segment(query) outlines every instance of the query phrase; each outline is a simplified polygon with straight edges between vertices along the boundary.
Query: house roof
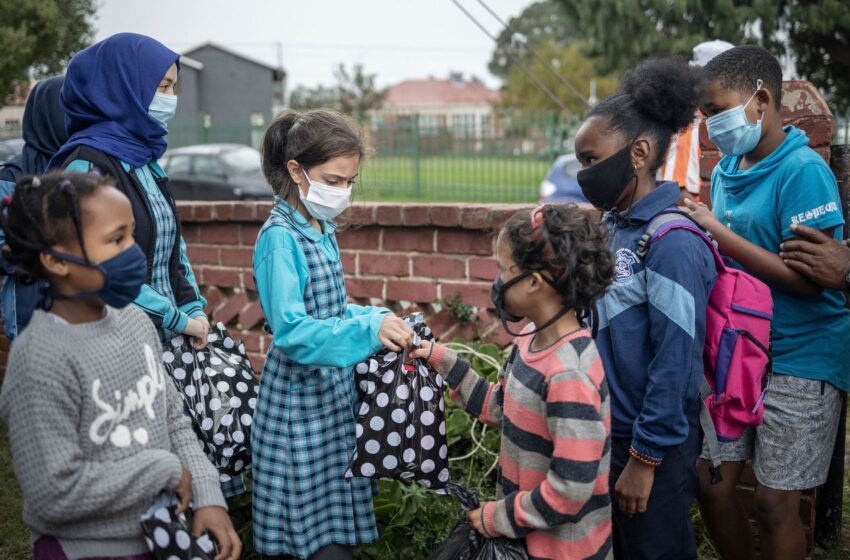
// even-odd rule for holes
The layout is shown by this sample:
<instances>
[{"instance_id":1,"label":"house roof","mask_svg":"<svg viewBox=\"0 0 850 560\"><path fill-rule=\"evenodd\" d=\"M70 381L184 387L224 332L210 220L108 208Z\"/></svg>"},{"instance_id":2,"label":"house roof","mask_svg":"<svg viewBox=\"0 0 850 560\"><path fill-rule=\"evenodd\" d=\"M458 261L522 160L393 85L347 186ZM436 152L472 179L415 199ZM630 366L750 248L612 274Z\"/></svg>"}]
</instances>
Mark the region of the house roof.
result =
<instances>
[{"instance_id":1,"label":"house roof","mask_svg":"<svg viewBox=\"0 0 850 560\"><path fill-rule=\"evenodd\" d=\"M203 70L204 64L197 60L185 55L180 55L180 65L188 67L193 69L199 71Z\"/></svg>"},{"instance_id":2,"label":"house roof","mask_svg":"<svg viewBox=\"0 0 850 560\"><path fill-rule=\"evenodd\" d=\"M395 108L417 106L484 105L488 105L499 100L500 96L499 91L488 88L482 83L475 81L464 81L442 80L430 78L423 80L410 80L404 81L389 88L384 104L384 108Z\"/></svg>"},{"instance_id":3,"label":"house roof","mask_svg":"<svg viewBox=\"0 0 850 560\"><path fill-rule=\"evenodd\" d=\"M281 67L268 64L261 61L257 60L213 42L206 42L191 49L184 51L183 55L191 55L204 48L211 48L225 52L250 63L269 69L282 77L286 75L285 71Z\"/></svg>"}]
</instances>

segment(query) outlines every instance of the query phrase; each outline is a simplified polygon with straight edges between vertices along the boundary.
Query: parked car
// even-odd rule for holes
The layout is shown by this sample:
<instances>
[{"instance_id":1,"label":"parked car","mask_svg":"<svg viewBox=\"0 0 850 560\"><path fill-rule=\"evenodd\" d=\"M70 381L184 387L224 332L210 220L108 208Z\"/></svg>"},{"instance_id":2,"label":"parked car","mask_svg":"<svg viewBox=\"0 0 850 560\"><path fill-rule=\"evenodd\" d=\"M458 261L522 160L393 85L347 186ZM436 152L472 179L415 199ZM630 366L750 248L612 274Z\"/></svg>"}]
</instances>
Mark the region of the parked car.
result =
<instances>
[{"instance_id":1,"label":"parked car","mask_svg":"<svg viewBox=\"0 0 850 560\"><path fill-rule=\"evenodd\" d=\"M210 201L235 200L263 200L272 199L273 193L261 171L261 154L252 147L236 144L207 144L171 149L159 161L169 178L169 187L176 200Z\"/></svg>"},{"instance_id":2,"label":"parked car","mask_svg":"<svg viewBox=\"0 0 850 560\"><path fill-rule=\"evenodd\" d=\"M581 165L574 154L566 154L558 158L551 167L541 184L540 193L540 203L566 203L589 204L587 200L582 193L577 180L577 173L581 169Z\"/></svg>"},{"instance_id":3,"label":"parked car","mask_svg":"<svg viewBox=\"0 0 850 560\"><path fill-rule=\"evenodd\" d=\"M25 141L21 138L4 140L0 141L0 163L4 162L8 159L20 153L23 149Z\"/></svg>"}]
</instances>

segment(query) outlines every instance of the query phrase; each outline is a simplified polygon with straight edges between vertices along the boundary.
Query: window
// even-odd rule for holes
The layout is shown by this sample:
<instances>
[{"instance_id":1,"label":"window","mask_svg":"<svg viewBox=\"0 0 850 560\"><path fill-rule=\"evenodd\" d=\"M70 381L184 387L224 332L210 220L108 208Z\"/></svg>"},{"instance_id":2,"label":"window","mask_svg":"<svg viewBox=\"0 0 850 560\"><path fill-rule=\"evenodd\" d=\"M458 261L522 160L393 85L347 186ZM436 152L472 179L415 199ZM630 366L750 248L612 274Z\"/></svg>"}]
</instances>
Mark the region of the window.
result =
<instances>
[{"instance_id":1,"label":"window","mask_svg":"<svg viewBox=\"0 0 850 560\"><path fill-rule=\"evenodd\" d=\"M251 175L261 173L261 156L259 152L251 148L231 150L223 153L221 157L235 175Z\"/></svg>"},{"instance_id":2,"label":"window","mask_svg":"<svg viewBox=\"0 0 850 560\"><path fill-rule=\"evenodd\" d=\"M170 156L164 163L163 167L168 175L185 174L190 174L190 158L186 155L176 155L174 156Z\"/></svg>"},{"instance_id":3,"label":"window","mask_svg":"<svg viewBox=\"0 0 850 560\"><path fill-rule=\"evenodd\" d=\"M217 156L201 155L203 156L195 156L194 165L194 174L199 176L214 177L226 176L226 172L224 166Z\"/></svg>"}]
</instances>

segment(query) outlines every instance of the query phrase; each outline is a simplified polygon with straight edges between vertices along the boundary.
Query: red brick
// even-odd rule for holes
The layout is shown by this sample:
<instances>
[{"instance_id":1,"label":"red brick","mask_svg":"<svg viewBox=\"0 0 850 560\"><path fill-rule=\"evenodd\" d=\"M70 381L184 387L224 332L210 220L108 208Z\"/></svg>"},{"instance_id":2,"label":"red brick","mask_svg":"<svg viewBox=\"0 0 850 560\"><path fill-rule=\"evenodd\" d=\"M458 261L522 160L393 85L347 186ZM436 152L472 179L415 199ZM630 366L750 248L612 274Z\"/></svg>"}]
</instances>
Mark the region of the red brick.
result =
<instances>
[{"instance_id":1,"label":"red brick","mask_svg":"<svg viewBox=\"0 0 850 560\"><path fill-rule=\"evenodd\" d=\"M243 272L241 275L242 281L242 285L245 290L249 290L255 292L256 292L256 287L254 279L253 272Z\"/></svg>"},{"instance_id":2,"label":"red brick","mask_svg":"<svg viewBox=\"0 0 850 560\"><path fill-rule=\"evenodd\" d=\"M366 204L355 204L351 207L350 220L351 224L355 226L370 226L375 225L375 209L374 205Z\"/></svg>"},{"instance_id":3,"label":"red brick","mask_svg":"<svg viewBox=\"0 0 850 560\"><path fill-rule=\"evenodd\" d=\"M251 221L257 219L258 204L254 202L241 202L233 204L233 219L239 221Z\"/></svg>"},{"instance_id":4,"label":"red brick","mask_svg":"<svg viewBox=\"0 0 850 560\"><path fill-rule=\"evenodd\" d=\"M388 251L409 252L409 251L430 253L434 251L434 230L430 228L411 228L411 229L387 230L384 237L383 244L383 250Z\"/></svg>"},{"instance_id":5,"label":"red brick","mask_svg":"<svg viewBox=\"0 0 850 560\"><path fill-rule=\"evenodd\" d=\"M490 229L497 231L501 230L505 224L521 207L517 206L513 206L508 208L495 208L490 213Z\"/></svg>"},{"instance_id":6,"label":"red brick","mask_svg":"<svg viewBox=\"0 0 850 560\"><path fill-rule=\"evenodd\" d=\"M377 254L361 253L359 275L386 275L391 276L406 277L410 275L409 268L409 258L406 256L386 254Z\"/></svg>"},{"instance_id":7,"label":"red brick","mask_svg":"<svg viewBox=\"0 0 850 560\"><path fill-rule=\"evenodd\" d=\"M469 278L475 280L495 280L495 278L498 273L498 266L496 260L491 258L474 258L469 263Z\"/></svg>"},{"instance_id":8,"label":"red brick","mask_svg":"<svg viewBox=\"0 0 850 560\"><path fill-rule=\"evenodd\" d=\"M453 230L442 230L438 231L437 246L438 253L446 254L450 253L459 254L493 255L493 238L491 234L483 231L468 231L451 229Z\"/></svg>"},{"instance_id":9,"label":"red brick","mask_svg":"<svg viewBox=\"0 0 850 560\"><path fill-rule=\"evenodd\" d=\"M244 224L239 229L239 239L242 245L253 248L254 247L261 228L261 225L252 225Z\"/></svg>"},{"instance_id":10,"label":"red brick","mask_svg":"<svg viewBox=\"0 0 850 560\"><path fill-rule=\"evenodd\" d=\"M358 249L379 250L381 230L379 228L370 227L366 228L356 228L350 229L338 235L338 243L341 249Z\"/></svg>"},{"instance_id":11,"label":"red brick","mask_svg":"<svg viewBox=\"0 0 850 560\"><path fill-rule=\"evenodd\" d=\"M439 341L441 339L446 340L446 336L455 328L457 320L447 309L444 309L439 312L426 318L426 323Z\"/></svg>"},{"instance_id":12,"label":"red brick","mask_svg":"<svg viewBox=\"0 0 850 560\"><path fill-rule=\"evenodd\" d=\"M430 220L432 225L443 227L458 227L460 224L460 208L453 206L433 206L430 211Z\"/></svg>"},{"instance_id":13,"label":"red brick","mask_svg":"<svg viewBox=\"0 0 850 560\"><path fill-rule=\"evenodd\" d=\"M213 320L216 322L220 322L227 324L234 320L248 303L247 296L243 293L236 293L229 298L222 306L213 313Z\"/></svg>"},{"instance_id":14,"label":"red brick","mask_svg":"<svg viewBox=\"0 0 850 560\"><path fill-rule=\"evenodd\" d=\"M214 218L218 221L232 221L234 213L234 203L228 202L218 202L213 207L213 212Z\"/></svg>"},{"instance_id":15,"label":"red brick","mask_svg":"<svg viewBox=\"0 0 850 560\"><path fill-rule=\"evenodd\" d=\"M221 248L221 265L226 266L245 268L251 268L253 265L253 249L248 247L242 247L238 248Z\"/></svg>"},{"instance_id":16,"label":"red brick","mask_svg":"<svg viewBox=\"0 0 850 560\"><path fill-rule=\"evenodd\" d=\"M460 279L466 278L466 263L464 260L442 257L421 256L413 258L413 276L424 276L432 278L437 278Z\"/></svg>"},{"instance_id":17,"label":"red brick","mask_svg":"<svg viewBox=\"0 0 850 560\"><path fill-rule=\"evenodd\" d=\"M376 208L376 224L384 226L395 226L402 225L402 218L401 207L397 205L381 205Z\"/></svg>"},{"instance_id":18,"label":"red brick","mask_svg":"<svg viewBox=\"0 0 850 560\"><path fill-rule=\"evenodd\" d=\"M346 280L346 290L349 295L356 298L383 298L384 286L384 280L349 278Z\"/></svg>"},{"instance_id":19,"label":"red brick","mask_svg":"<svg viewBox=\"0 0 850 560\"><path fill-rule=\"evenodd\" d=\"M447 283L445 282L441 284L441 300L449 300L459 295L461 303L469 304L476 307L483 308L492 307L490 296L491 283Z\"/></svg>"},{"instance_id":20,"label":"red brick","mask_svg":"<svg viewBox=\"0 0 850 560\"><path fill-rule=\"evenodd\" d=\"M275 205L275 203L271 202L253 202L256 208L256 219L263 221L268 217Z\"/></svg>"},{"instance_id":21,"label":"red brick","mask_svg":"<svg viewBox=\"0 0 850 560\"><path fill-rule=\"evenodd\" d=\"M241 340L245 347L247 352L259 353L261 350L261 334L257 331L246 331L238 334L237 338Z\"/></svg>"},{"instance_id":22,"label":"red brick","mask_svg":"<svg viewBox=\"0 0 850 560\"><path fill-rule=\"evenodd\" d=\"M220 253L217 247L197 245L187 245L187 254L189 261L192 265L205 264L217 265L221 264L220 257Z\"/></svg>"},{"instance_id":23,"label":"red brick","mask_svg":"<svg viewBox=\"0 0 850 560\"><path fill-rule=\"evenodd\" d=\"M192 213L192 217L193 221L198 222L208 222L212 220L213 216L213 208L212 204L208 203L195 203Z\"/></svg>"},{"instance_id":24,"label":"red brick","mask_svg":"<svg viewBox=\"0 0 850 560\"><path fill-rule=\"evenodd\" d=\"M402 218L404 226L411 226L415 227L420 226L425 226L430 224L430 209L431 207L423 205L407 205L402 208Z\"/></svg>"},{"instance_id":25,"label":"red brick","mask_svg":"<svg viewBox=\"0 0 850 560\"><path fill-rule=\"evenodd\" d=\"M205 298L207 301L207 305L204 312L209 316L212 312L224 302L225 297L219 288L212 286L206 288L203 293Z\"/></svg>"},{"instance_id":26,"label":"red brick","mask_svg":"<svg viewBox=\"0 0 850 560\"><path fill-rule=\"evenodd\" d=\"M239 235L238 226L233 224L222 224L208 223L201 228L199 241L204 244L213 245L239 245Z\"/></svg>"},{"instance_id":27,"label":"red brick","mask_svg":"<svg viewBox=\"0 0 850 560\"><path fill-rule=\"evenodd\" d=\"M387 299L391 301L397 301L401 300L415 302L420 302L429 303L437 299L437 283L424 281L387 280Z\"/></svg>"},{"instance_id":28,"label":"red brick","mask_svg":"<svg viewBox=\"0 0 850 560\"><path fill-rule=\"evenodd\" d=\"M206 267L200 267L201 283L207 286L215 286L227 288L237 287L241 287L241 277L239 272L233 269L229 269Z\"/></svg>"},{"instance_id":29,"label":"red brick","mask_svg":"<svg viewBox=\"0 0 850 560\"><path fill-rule=\"evenodd\" d=\"M358 253L353 251L341 251L340 253L342 266L344 271L348 274L354 275L358 274L357 263L357 257Z\"/></svg>"},{"instance_id":30,"label":"red brick","mask_svg":"<svg viewBox=\"0 0 850 560\"><path fill-rule=\"evenodd\" d=\"M181 222L181 233L184 239L188 245L195 243L200 243L199 239L200 235L202 229L199 224L188 222Z\"/></svg>"},{"instance_id":31,"label":"red brick","mask_svg":"<svg viewBox=\"0 0 850 560\"><path fill-rule=\"evenodd\" d=\"M255 301L248 304L249 305L240 311L239 316L239 323L243 329L251 329L259 325L261 325L265 318L260 301Z\"/></svg>"},{"instance_id":32,"label":"red brick","mask_svg":"<svg viewBox=\"0 0 850 560\"><path fill-rule=\"evenodd\" d=\"M469 207L463 209L461 215L461 226L466 229L486 229L491 227L490 210L488 207Z\"/></svg>"}]
</instances>

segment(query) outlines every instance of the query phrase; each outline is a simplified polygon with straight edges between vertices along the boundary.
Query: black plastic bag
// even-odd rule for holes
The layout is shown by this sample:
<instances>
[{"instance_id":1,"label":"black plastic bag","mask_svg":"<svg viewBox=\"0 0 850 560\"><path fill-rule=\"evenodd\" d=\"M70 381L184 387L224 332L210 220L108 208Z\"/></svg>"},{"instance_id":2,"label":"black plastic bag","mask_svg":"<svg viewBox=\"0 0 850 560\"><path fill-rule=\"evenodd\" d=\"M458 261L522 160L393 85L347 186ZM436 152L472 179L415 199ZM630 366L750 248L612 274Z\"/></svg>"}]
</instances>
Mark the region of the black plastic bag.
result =
<instances>
[{"instance_id":1,"label":"black plastic bag","mask_svg":"<svg viewBox=\"0 0 850 560\"><path fill-rule=\"evenodd\" d=\"M243 345L229 336L223 324L219 323L210 331L207 348L199 351L192 348L189 337L177 336L164 348L163 361L166 370L180 392L196 433L209 459L218 469L221 482L226 482L249 467L251 462L250 439L251 427L258 389L258 384Z\"/></svg>"},{"instance_id":2,"label":"black plastic bag","mask_svg":"<svg viewBox=\"0 0 850 560\"><path fill-rule=\"evenodd\" d=\"M454 527L447 538L436 551L429 556L428 560L527 560L527 553L523 541L501 537L493 539L487 539L477 533L469 523L464 515ZM455 497L466 512L477 509L480 505L477 494L458 483L449 482L444 489L446 493Z\"/></svg>"},{"instance_id":3,"label":"black plastic bag","mask_svg":"<svg viewBox=\"0 0 850 560\"><path fill-rule=\"evenodd\" d=\"M189 522L185 513L175 514L179 501L174 493L170 491L163 491L155 502L141 518L142 531L149 551L156 560L213 560L217 553L214 541L206 531L200 538L192 536Z\"/></svg>"},{"instance_id":4,"label":"black plastic bag","mask_svg":"<svg viewBox=\"0 0 850 560\"><path fill-rule=\"evenodd\" d=\"M384 349L366 361L355 366L355 377L361 401L356 430L357 446L345 477L359 476L392 480L414 480L429 488L439 489L449 480L448 455L442 378L423 360L408 360L406 351L401 354ZM433 335L423 321L421 313L404 318L414 330L414 347L424 340L433 341Z\"/></svg>"}]
</instances>

